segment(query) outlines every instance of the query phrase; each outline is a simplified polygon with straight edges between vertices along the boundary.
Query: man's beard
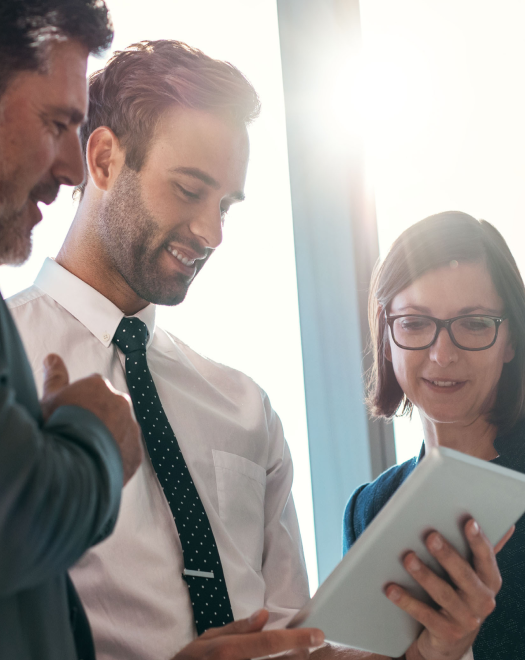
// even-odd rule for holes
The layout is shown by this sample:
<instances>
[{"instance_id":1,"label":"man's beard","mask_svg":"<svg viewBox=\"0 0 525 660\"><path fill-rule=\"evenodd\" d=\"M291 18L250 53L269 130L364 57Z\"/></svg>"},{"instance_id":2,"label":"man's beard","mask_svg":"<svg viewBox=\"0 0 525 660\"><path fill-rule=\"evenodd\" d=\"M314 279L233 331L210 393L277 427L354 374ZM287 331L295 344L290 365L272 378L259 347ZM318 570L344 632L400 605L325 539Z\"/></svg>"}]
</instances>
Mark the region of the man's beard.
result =
<instances>
[{"instance_id":1,"label":"man's beard","mask_svg":"<svg viewBox=\"0 0 525 660\"><path fill-rule=\"evenodd\" d=\"M20 207L16 208L12 200L4 191L15 188L6 182L0 182L0 191L4 192L2 196L3 208L0 218L0 264L21 265L29 258L32 248L32 240L31 233L36 223L29 217L29 200L37 200L42 197L49 199L56 198L60 185L54 181L49 182L41 182L32 189L26 202Z\"/></svg>"},{"instance_id":2,"label":"man's beard","mask_svg":"<svg viewBox=\"0 0 525 660\"><path fill-rule=\"evenodd\" d=\"M131 289L142 299L153 303L171 306L176 305L184 300L191 281L180 273L167 279L162 277L158 264L164 250L171 241L190 247L196 252L202 252L202 247L191 243L174 232L164 237L156 221L146 207L140 192L140 175L124 165L119 175L108 201L100 211L98 225L102 246L109 261ZM204 259L199 262L198 271L206 263Z\"/></svg>"},{"instance_id":3,"label":"man's beard","mask_svg":"<svg viewBox=\"0 0 525 660\"><path fill-rule=\"evenodd\" d=\"M19 265L23 264L29 257L32 249L31 230L23 221L23 211L19 211L0 215L0 264Z\"/></svg>"}]
</instances>

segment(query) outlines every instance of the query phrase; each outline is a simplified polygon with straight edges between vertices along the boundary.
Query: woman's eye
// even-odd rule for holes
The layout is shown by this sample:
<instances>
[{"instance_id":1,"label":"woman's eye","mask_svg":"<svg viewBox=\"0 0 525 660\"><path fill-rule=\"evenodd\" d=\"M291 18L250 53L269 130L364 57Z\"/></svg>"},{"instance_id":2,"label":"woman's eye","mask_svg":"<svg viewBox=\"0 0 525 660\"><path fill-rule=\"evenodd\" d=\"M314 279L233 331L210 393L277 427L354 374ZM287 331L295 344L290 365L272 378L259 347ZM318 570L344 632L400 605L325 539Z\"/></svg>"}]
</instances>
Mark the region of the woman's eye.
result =
<instances>
[{"instance_id":1,"label":"woman's eye","mask_svg":"<svg viewBox=\"0 0 525 660\"><path fill-rule=\"evenodd\" d=\"M473 332L478 332L486 330L494 325L492 320L488 319L464 319L461 324L464 329Z\"/></svg>"},{"instance_id":2,"label":"woman's eye","mask_svg":"<svg viewBox=\"0 0 525 660\"><path fill-rule=\"evenodd\" d=\"M405 320L402 324L402 329L409 332L412 331L414 332L423 330L429 327L429 321L425 320Z\"/></svg>"}]
</instances>

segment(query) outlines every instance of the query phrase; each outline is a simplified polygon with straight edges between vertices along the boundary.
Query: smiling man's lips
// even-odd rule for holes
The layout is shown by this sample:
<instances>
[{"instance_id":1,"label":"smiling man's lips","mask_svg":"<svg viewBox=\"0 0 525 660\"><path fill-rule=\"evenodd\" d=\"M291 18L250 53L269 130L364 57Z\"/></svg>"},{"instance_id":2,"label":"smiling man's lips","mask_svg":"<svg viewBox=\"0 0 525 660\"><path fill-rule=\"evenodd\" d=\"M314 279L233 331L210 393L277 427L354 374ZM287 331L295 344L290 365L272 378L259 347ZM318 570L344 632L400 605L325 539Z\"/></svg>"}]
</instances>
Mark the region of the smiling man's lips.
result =
<instances>
[{"instance_id":1,"label":"smiling man's lips","mask_svg":"<svg viewBox=\"0 0 525 660\"><path fill-rule=\"evenodd\" d=\"M33 223L33 227L41 221L43 216L41 211L39 207L38 206L37 201L31 198L30 197L29 201L34 207L38 216L37 220Z\"/></svg>"},{"instance_id":2,"label":"smiling man's lips","mask_svg":"<svg viewBox=\"0 0 525 660\"><path fill-rule=\"evenodd\" d=\"M39 184L32 189L29 198L36 204L39 202L49 205L55 201L58 195L60 187L60 183L53 181Z\"/></svg>"},{"instance_id":3,"label":"smiling man's lips","mask_svg":"<svg viewBox=\"0 0 525 660\"><path fill-rule=\"evenodd\" d=\"M57 189L47 192L48 193L33 194L29 197L36 205L39 201L45 204L45 205L49 205L53 203L56 199L58 195L58 187Z\"/></svg>"},{"instance_id":4,"label":"smiling man's lips","mask_svg":"<svg viewBox=\"0 0 525 660\"><path fill-rule=\"evenodd\" d=\"M39 196L41 197L36 201L39 201L47 205L49 205L53 203L56 199L57 198L57 194L52 195Z\"/></svg>"},{"instance_id":5,"label":"smiling man's lips","mask_svg":"<svg viewBox=\"0 0 525 660\"><path fill-rule=\"evenodd\" d=\"M38 196L30 195L29 199L38 209L41 214L41 212L38 206L39 203L43 203L47 206L51 204L56 200L57 194L50 194L48 195L40 195Z\"/></svg>"},{"instance_id":6,"label":"smiling man's lips","mask_svg":"<svg viewBox=\"0 0 525 660\"><path fill-rule=\"evenodd\" d=\"M171 247L166 247L166 252L170 255L169 257L172 263L172 267L176 267L174 268L181 273L184 277L192 279L195 275L197 271L198 265L197 260L193 259L189 259L181 254L178 256Z\"/></svg>"},{"instance_id":7,"label":"smiling man's lips","mask_svg":"<svg viewBox=\"0 0 525 660\"><path fill-rule=\"evenodd\" d=\"M182 249L178 249L171 245L167 245L167 250L178 260L184 265L190 267L194 266L196 261L205 259L206 255L199 255L191 251Z\"/></svg>"}]
</instances>

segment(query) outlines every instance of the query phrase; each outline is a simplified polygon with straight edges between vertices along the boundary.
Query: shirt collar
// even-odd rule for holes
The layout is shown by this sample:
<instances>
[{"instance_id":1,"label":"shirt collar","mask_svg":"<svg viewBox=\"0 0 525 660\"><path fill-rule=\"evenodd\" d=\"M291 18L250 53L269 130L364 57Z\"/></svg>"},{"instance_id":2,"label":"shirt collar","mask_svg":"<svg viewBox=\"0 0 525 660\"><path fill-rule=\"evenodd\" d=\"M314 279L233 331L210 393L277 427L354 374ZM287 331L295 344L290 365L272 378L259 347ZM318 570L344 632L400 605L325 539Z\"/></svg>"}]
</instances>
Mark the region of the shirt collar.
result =
<instances>
[{"instance_id":1,"label":"shirt collar","mask_svg":"<svg viewBox=\"0 0 525 660\"><path fill-rule=\"evenodd\" d=\"M121 320L126 315L99 292L58 264L52 259L46 258L34 284L58 303L85 326L104 346L109 347L115 332ZM151 343L155 329L155 304L150 304L134 316L145 322L149 333L147 348Z\"/></svg>"}]
</instances>

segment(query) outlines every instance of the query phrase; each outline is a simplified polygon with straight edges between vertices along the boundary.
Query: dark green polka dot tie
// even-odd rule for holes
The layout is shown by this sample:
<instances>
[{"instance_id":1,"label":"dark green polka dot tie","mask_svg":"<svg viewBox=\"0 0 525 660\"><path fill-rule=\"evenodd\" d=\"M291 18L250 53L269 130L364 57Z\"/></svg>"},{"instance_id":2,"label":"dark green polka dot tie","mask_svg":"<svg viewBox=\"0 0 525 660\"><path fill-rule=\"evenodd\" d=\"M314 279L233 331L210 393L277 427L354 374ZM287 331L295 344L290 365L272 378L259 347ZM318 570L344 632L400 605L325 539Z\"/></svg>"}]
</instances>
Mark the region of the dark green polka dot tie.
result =
<instances>
[{"instance_id":1,"label":"dark green polka dot tie","mask_svg":"<svg viewBox=\"0 0 525 660\"><path fill-rule=\"evenodd\" d=\"M141 426L151 461L173 514L181 543L185 567L183 577L188 585L197 631L199 635L211 627L219 627L234 620L219 554L207 515L192 479L174 433L166 416L148 367L146 356L146 347L149 335L146 324L136 317L122 319L112 340L125 355L126 377L137 420Z\"/></svg>"}]
</instances>

